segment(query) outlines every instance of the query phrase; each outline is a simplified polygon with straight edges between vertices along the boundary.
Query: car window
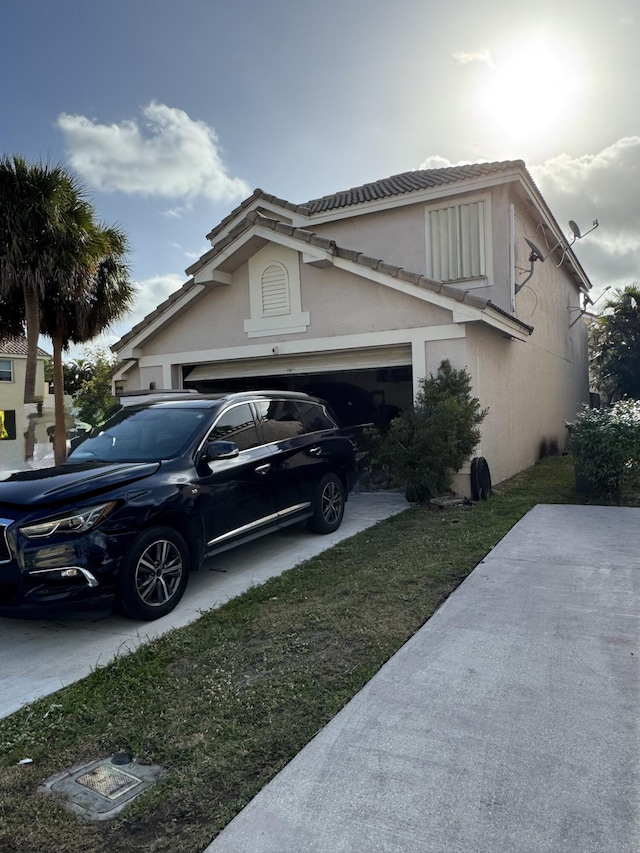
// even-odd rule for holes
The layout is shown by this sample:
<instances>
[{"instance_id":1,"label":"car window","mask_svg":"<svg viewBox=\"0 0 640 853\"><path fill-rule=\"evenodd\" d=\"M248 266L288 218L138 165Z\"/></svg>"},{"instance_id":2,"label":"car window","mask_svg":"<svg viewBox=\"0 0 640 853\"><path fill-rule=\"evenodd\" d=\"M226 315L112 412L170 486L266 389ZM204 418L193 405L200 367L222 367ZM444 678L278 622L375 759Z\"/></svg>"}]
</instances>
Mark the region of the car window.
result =
<instances>
[{"instance_id":1,"label":"car window","mask_svg":"<svg viewBox=\"0 0 640 853\"><path fill-rule=\"evenodd\" d=\"M207 413L199 409L186 409L140 408L127 407L122 409L95 430L70 452L68 459L73 462L86 461L133 462L172 458L182 453L203 428Z\"/></svg>"},{"instance_id":2,"label":"car window","mask_svg":"<svg viewBox=\"0 0 640 853\"><path fill-rule=\"evenodd\" d=\"M254 447L260 443L252 410L249 404L243 403L232 407L223 412L208 435L208 440L227 440L235 442L241 451Z\"/></svg>"},{"instance_id":3,"label":"car window","mask_svg":"<svg viewBox=\"0 0 640 853\"><path fill-rule=\"evenodd\" d=\"M323 406L318 403L312 401L306 402L298 402L298 405L302 422L306 432L313 432L328 429L335 429L336 425Z\"/></svg>"},{"instance_id":4,"label":"car window","mask_svg":"<svg viewBox=\"0 0 640 853\"><path fill-rule=\"evenodd\" d=\"M280 440L320 430L334 428L335 424L328 416L321 405L311 401L280 400L260 401L256 403L260 416L260 420L263 436L266 443Z\"/></svg>"},{"instance_id":5,"label":"car window","mask_svg":"<svg viewBox=\"0 0 640 853\"><path fill-rule=\"evenodd\" d=\"M258 401L257 405L260 416L261 429L265 443L269 443L282 440L304 434L305 431L295 402L288 400L273 400L269 401Z\"/></svg>"}]
</instances>

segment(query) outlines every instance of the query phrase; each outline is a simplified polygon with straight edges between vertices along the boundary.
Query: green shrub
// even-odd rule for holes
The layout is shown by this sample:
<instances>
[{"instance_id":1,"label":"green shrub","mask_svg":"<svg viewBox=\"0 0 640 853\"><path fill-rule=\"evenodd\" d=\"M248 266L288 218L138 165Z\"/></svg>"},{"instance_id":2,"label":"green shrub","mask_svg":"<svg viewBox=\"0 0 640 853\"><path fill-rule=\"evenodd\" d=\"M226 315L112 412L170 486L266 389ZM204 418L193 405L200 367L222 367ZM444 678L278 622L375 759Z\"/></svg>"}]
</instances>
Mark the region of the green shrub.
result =
<instances>
[{"instance_id":1,"label":"green shrub","mask_svg":"<svg viewBox=\"0 0 640 853\"><path fill-rule=\"evenodd\" d=\"M571 426L569 445L577 470L585 476L591 490L603 494L612 494L636 481L640 472L640 400L623 400L608 408L594 409L584 406Z\"/></svg>"},{"instance_id":2,"label":"green shrub","mask_svg":"<svg viewBox=\"0 0 640 853\"><path fill-rule=\"evenodd\" d=\"M74 409L79 420L95 426L102 422L108 409L116 402L112 395L111 387L112 383L112 370L117 359L104 349L98 348L91 352L92 372L90 377L82 381L73 398Z\"/></svg>"},{"instance_id":3,"label":"green shrub","mask_svg":"<svg viewBox=\"0 0 640 853\"><path fill-rule=\"evenodd\" d=\"M393 485L405 488L408 500L422 502L451 491L452 477L470 456L480 439L480 424L489 410L481 410L479 400L471 396L471 380L466 370L457 370L445 359L436 375L421 379L419 390L414 407L393 420L386 434L382 436L376 451L377 464L390 473Z\"/></svg>"}]
</instances>

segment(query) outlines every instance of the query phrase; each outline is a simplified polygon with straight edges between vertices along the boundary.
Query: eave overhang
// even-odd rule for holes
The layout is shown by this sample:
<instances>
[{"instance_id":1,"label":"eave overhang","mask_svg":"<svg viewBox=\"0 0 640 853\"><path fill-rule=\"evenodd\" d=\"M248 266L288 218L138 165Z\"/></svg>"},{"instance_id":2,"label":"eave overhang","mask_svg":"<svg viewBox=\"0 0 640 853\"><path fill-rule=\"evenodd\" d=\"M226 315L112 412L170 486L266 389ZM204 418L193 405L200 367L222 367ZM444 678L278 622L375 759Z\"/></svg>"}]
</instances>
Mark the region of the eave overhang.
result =
<instances>
[{"instance_id":1,"label":"eave overhang","mask_svg":"<svg viewBox=\"0 0 640 853\"><path fill-rule=\"evenodd\" d=\"M230 234L189 269L194 278L138 325L113 348L121 359L135 357L137 348L141 347L167 323L192 304L194 300L212 286L230 284L233 271L246 261L249 255L271 242L300 252L303 262L323 268L331 266L452 312L454 323L480 322L511 338L525 340L534 329L496 306L489 301L460 288L440 282L353 250L338 246L335 242L307 230L272 219L253 210Z\"/></svg>"}]
</instances>

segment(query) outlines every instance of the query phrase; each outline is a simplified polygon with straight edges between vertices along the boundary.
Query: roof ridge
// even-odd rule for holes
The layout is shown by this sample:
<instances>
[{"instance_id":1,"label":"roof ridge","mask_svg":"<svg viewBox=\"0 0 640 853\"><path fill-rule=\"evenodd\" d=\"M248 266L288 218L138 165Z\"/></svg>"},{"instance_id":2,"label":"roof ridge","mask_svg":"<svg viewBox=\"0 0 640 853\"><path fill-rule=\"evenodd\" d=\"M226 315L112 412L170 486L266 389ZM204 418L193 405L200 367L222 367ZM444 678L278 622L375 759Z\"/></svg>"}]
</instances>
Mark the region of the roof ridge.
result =
<instances>
[{"instance_id":1,"label":"roof ridge","mask_svg":"<svg viewBox=\"0 0 640 853\"><path fill-rule=\"evenodd\" d=\"M205 236L210 241L244 210L259 199L307 217L316 213L399 195L483 176L514 169L521 169L530 177L523 159L472 163L465 163L432 169L420 169L410 170L372 181L316 198L303 203L294 203L258 188L245 198Z\"/></svg>"},{"instance_id":2,"label":"roof ridge","mask_svg":"<svg viewBox=\"0 0 640 853\"><path fill-rule=\"evenodd\" d=\"M366 202L430 188L517 169L527 172L524 160L510 160L461 164L433 169L419 169L403 172L313 199L297 207L312 214L349 206Z\"/></svg>"}]
</instances>

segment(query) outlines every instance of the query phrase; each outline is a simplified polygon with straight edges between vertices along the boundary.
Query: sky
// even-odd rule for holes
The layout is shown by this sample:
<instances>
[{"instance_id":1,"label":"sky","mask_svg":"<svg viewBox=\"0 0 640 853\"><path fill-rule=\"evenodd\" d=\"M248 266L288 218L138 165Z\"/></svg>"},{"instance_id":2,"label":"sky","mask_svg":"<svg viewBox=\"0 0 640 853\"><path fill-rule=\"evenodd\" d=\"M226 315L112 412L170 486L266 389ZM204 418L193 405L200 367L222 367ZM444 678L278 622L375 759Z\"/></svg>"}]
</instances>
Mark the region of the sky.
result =
<instances>
[{"instance_id":1,"label":"sky","mask_svg":"<svg viewBox=\"0 0 640 853\"><path fill-rule=\"evenodd\" d=\"M640 7L637 0L538 0L534 3L498 0L244 0L4 0L0 40L0 153L66 165L80 179L102 222L121 226L129 236L131 277L139 290L132 312L97 343L112 344L188 279L184 270L209 248L205 235L256 187L296 204L408 170L505 159L523 159L560 225L570 237L569 218L586 234L573 247L593 285L594 300L608 287L622 287L640 280ZM596 219L600 227L586 235Z\"/></svg>"}]
</instances>

